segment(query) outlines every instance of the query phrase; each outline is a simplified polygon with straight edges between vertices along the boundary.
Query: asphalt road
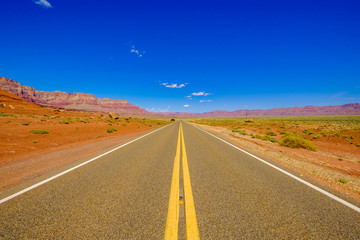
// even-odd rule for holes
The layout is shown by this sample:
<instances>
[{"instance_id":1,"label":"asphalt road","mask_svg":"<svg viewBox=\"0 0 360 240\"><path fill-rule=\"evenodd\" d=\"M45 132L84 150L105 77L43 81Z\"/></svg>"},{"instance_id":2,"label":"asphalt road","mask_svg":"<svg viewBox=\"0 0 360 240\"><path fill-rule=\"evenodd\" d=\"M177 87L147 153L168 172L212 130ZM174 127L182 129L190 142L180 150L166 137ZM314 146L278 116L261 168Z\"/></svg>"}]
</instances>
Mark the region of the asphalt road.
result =
<instances>
[{"instance_id":1,"label":"asphalt road","mask_svg":"<svg viewBox=\"0 0 360 240\"><path fill-rule=\"evenodd\" d=\"M27 192L0 204L0 239L164 239L169 207L169 200L172 184L174 161L179 143L179 122L166 127ZM183 137L186 148L186 153L199 236L203 239L360 239L360 213L332 199L275 169L228 145L183 121ZM179 239L185 238L186 214L182 214L186 200L186 195L184 203L176 204L180 207L179 214ZM188 176L181 177L184 170L180 164L180 198L183 194L183 182Z\"/></svg>"}]
</instances>

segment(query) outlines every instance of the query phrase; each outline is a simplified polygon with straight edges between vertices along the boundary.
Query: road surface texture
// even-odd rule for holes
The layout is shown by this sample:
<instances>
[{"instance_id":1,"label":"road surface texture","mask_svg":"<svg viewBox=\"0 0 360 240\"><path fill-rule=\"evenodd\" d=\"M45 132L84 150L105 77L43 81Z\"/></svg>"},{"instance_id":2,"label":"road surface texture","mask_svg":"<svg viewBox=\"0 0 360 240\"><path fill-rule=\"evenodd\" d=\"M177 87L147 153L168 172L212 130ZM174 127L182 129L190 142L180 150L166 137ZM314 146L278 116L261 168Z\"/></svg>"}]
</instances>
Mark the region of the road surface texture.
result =
<instances>
[{"instance_id":1,"label":"road surface texture","mask_svg":"<svg viewBox=\"0 0 360 240\"><path fill-rule=\"evenodd\" d=\"M272 167L202 131L187 123L176 122L58 177L24 193L5 201L5 196L1 195L0 214L0 239L165 239L174 239L178 237L164 233L174 229L178 232L179 239L191 238L210 239L360 239L360 213L355 205L351 208L321 193ZM185 227L194 228L195 235L185 234ZM170 227L174 222L178 225L178 229Z\"/></svg>"}]
</instances>

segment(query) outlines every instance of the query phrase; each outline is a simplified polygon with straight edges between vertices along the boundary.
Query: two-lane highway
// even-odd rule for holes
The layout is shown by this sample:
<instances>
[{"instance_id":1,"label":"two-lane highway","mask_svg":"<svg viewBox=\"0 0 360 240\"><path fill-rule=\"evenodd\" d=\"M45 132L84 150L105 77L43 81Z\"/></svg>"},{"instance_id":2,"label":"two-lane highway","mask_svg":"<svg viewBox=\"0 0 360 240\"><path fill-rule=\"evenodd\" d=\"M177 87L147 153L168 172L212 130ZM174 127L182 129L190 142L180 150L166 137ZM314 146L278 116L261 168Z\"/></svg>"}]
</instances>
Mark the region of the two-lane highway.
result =
<instances>
[{"instance_id":1,"label":"two-lane highway","mask_svg":"<svg viewBox=\"0 0 360 240\"><path fill-rule=\"evenodd\" d=\"M84 165L0 204L0 239L57 239L164 239L171 223L172 202L176 209L180 236L183 228L196 225L201 239L351 239L360 239L360 212L335 200L247 154L188 124L176 122ZM185 214L178 214L184 204ZM191 194L193 206L188 199ZM184 199L178 199L184 193ZM181 224L183 217L186 224ZM195 211L192 217L190 211Z\"/></svg>"}]
</instances>

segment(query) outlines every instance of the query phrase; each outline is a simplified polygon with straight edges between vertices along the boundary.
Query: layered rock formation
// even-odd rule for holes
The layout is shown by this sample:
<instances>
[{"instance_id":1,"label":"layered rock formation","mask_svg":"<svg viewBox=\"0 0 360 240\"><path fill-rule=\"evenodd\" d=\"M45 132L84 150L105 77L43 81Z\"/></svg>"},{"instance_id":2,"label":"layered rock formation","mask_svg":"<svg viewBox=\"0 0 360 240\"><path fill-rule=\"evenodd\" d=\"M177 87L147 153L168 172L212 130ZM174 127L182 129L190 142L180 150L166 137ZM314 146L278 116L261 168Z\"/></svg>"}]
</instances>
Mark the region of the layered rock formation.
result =
<instances>
[{"instance_id":1,"label":"layered rock formation","mask_svg":"<svg viewBox=\"0 0 360 240\"><path fill-rule=\"evenodd\" d=\"M38 91L31 87L26 86L22 86L20 83L8 78L0 77L0 88L26 100L33 103L47 105L57 107L62 107L68 109L74 109L91 111L95 111L114 112L126 114L134 114L143 115L148 113L147 111L135 105L129 104L127 100L123 100L104 98L96 98L94 95L85 93L70 93L58 91L51 92L43 91Z\"/></svg>"},{"instance_id":2,"label":"layered rock formation","mask_svg":"<svg viewBox=\"0 0 360 240\"><path fill-rule=\"evenodd\" d=\"M70 93L58 91L50 92L42 91L38 91L31 87L23 86L19 83L9 78L0 77L0 88L33 103L80 110L94 111L115 112L125 114L148 115L148 114L155 115L186 117L226 117L247 116L284 116L329 115L360 115L360 104L356 103L334 106L314 106L283 108L279 108L264 110L237 110L232 112L219 110L203 113L187 113L175 112L157 113L159 112L150 113L138 106L129 104L127 100L123 100L104 98L96 98L93 94L79 93Z\"/></svg>"}]
</instances>

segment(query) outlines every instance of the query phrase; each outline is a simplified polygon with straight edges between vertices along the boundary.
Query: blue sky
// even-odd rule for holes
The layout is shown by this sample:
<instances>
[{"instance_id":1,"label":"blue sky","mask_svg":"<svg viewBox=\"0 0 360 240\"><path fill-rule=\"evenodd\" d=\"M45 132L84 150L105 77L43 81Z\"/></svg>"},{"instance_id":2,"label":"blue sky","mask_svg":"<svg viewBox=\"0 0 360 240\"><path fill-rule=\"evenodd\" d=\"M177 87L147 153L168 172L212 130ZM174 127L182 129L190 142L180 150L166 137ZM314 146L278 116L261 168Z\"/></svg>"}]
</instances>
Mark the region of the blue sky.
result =
<instances>
[{"instance_id":1,"label":"blue sky","mask_svg":"<svg viewBox=\"0 0 360 240\"><path fill-rule=\"evenodd\" d=\"M313 105L336 105L360 102L360 1L275 0L193 1L168 1L104 0L100 1L86 0L9 0L1 2L2 15L0 25L1 34L0 43L0 76L11 78L27 86L31 86L38 90L51 91L82 92L91 93L98 97L125 99L148 110L156 111L205 112L214 110L261 109Z\"/></svg>"}]
</instances>

